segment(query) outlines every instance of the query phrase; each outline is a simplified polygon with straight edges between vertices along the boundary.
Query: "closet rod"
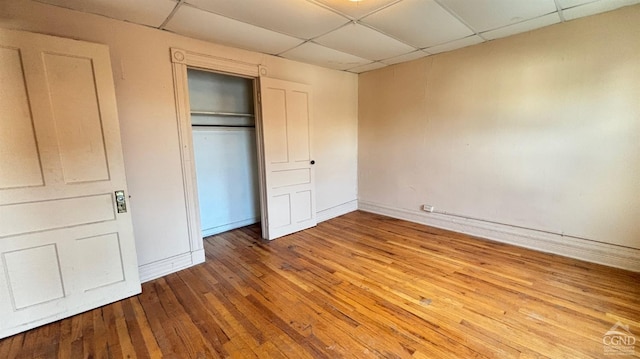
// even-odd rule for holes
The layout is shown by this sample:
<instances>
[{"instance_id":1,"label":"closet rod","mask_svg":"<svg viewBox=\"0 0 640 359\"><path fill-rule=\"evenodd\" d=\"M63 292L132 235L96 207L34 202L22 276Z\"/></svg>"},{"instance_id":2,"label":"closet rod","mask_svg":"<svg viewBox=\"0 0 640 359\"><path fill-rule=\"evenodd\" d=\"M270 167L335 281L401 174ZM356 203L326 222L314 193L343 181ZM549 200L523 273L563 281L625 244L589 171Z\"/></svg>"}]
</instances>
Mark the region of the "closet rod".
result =
<instances>
[{"instance_id":1,"label":"closet rod","mask_svg":"<svg viewBox=\"0 0 640 359\"><path fill-rule=\"evenodd\" d=\"M255 128L255 125L206 125L196 124L192 124L192 127L229 127L248 128Z\"/></svg>"}]
</instances>

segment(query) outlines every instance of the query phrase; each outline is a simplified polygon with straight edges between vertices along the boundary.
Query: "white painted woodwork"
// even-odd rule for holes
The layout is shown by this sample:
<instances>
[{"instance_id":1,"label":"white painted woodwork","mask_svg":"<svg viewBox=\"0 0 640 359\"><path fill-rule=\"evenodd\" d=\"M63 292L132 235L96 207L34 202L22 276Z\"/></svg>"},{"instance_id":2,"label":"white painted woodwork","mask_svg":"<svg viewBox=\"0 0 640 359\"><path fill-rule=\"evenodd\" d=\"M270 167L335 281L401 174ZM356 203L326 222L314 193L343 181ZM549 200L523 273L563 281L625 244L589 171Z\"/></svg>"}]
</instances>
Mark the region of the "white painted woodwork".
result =
<instances>
[{"instance_id":1,"label":"white painted woodwork","mask_svg":"<svg viewBox=\"0 0 640 359\"><path fill-rule=\"evenodd\" d=\"M183 183L183 191L186 204L186 217L188 225L188 233L190 249L190 262L185 255L179 255L159 261L157 266L153 265L140 268L145 280L157 278L159 273L166 273L172 271L165 268L182 268L204 262L205 258L203 245L197 186L197 180L193 142L190 104L188 78L188 66L202 69L229 73L251 78L257 77L259 73L259 65L198 53L175 48L171 48L171 59L173 71L173 80L175 96L175 105L178 124L178 137L180 145L181 168Z\"/></svg>"},{"instance_id":2,"label":"white painted woodwork","mask_svg":"<svg viewBox=\"0 0 640 359\"><path fill-rule=\"evenodd\" d=\"M266 221L263 213L263 236L268 239L274 239L316 225L314 170L312 163L310 135L311 131L310 112L310 86L271 78L261 77L260 84L262 117L261 128L263 139L264 173L264 190L263 199L266 203Z\"/></svg>"},{"instance_id":3,"label":"white painted woodwork","mask_svg":"<svg viewBox=\"0 0 640 359\"><path fill-rule=\"evenodd\" d=\"M108 46L31 33L0 29L0 319L0 337L4 337L139 293L140 286L130 213L116 213L113 191L127 190Z\"/></svg>"},{"instance_id":4,"label":"white painted woodwork","mask_svg":"<svg viewBox=\"0 0 640 359\"><path fill-rule=\"evenodd\" d=\"M44 53L42 57L48 86L52 110L52 117L55 127L62 172L65 183L100 181L108 180L109 176L105 154L98 100L94 88L93 58L79 58L67 55Z\"/></svg>"},{"instance_id":5,"label":"white painted woodwork","mask_svg":"<svg viewBox=\"0 0 640 359\"><path fill-rule=\"evenodd\" d=\"M0 88L0 119L4 119L1 129L2 141L0 141L0 163L3 167L0 171L0 189L5 189L23 186L40 186L44 184L35 138L35 134L23 75L22 60L19 49L13 48L0 48L0 83L4 84Z\"/></svg>"},{"instance_id":6,"label":"white painted woodwork","mask_svg":"<svg viewBox=\"0 0 640 359\"><path fill-rule=\"evenodd\" d=\"M6 273L9 283L9 288L11 292L11 298L16 310L21 310L28 307L56 299L60 299L64 297L64 289L59 267L57 249L54 244L40 246L11 252L3 252L3 261L6 268ZM33 277L37 277L39 287L35 291Z\"/></svg>"},{"instance_id":7,"label":"white painted woodwork","mask_svg":"<svg viewBox=\"0 0 640 359\"><path fill-rule=\"evenodd\" d=\"M54 200L40 201L12 204L7 204L0 206L0 237L44 230L104 221L115 220L117 216L112 207L113 201L111 193L102 193L83 197L65 198ZM89 207L92 211L86 211Z\"/></svg>"}]
</instances>

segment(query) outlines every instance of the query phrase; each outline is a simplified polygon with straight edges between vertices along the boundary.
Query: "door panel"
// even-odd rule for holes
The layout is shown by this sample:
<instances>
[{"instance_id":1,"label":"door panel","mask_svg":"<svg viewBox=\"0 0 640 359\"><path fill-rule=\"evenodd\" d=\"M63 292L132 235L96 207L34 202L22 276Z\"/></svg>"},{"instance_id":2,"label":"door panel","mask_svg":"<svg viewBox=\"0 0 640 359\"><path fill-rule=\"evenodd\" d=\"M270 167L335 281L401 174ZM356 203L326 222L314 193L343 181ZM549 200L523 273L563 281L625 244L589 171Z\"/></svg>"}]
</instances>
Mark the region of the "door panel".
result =
<instances>
[{"instance_id":1,"label":"door panel","mask_svg":"<svg viewBox=\"0 0 640 359\"><path fill-rule=\"evenodd\" d=\"M286 129L296 135L290 137L290 152L293 156L293 161L298 162L307 162L311 160L310 155L310 145L309 122L308 93L299 91L290 91L287 108L293 121L290 120Z\"/></svg>"},{"instance_id":2,"label":"door panel","mask_svg":"<svg viewBox=\"0 0 640 359\"><path fill-rule=\"evenodd\" d=\"M113 209L113 202L111 194L100 194L91 196L25 203L11 204L0 206L0 237L18 234L53 229L117 219ZM90 211L85 210L88 208L95 209Z\"/></svg>"},{"instance_id":3,"label":"door panel","mask_svg":"<svg viewBox=\"0 0 640 359\"><path fill-rule=\"evenodd\" d=\"M314 215L312 211L312 192L309 190L305 190L303 191L296 191L293 195L293 199L292 203L296 206L293 209L293 221L298 223L306 221L313 219Z\"/></svg>"},{"instance_id":4,"label":"door panel","mask_svg":"<svg viewBox=\"0 0 640 359\"><path fill-rule=\"evenodd\" d=\"M62 280L60 273L60 265L56 244L48 244L46 245L20 249L3 253L3 259L6 269L6 275L8 279L8 286L11 291L14 306L18 311L35 305L62 298L64 297L64 292Z\"/></svg>"},{"instance_id":5,"label":"door panel","mask_svg":"<svg viewBox=\"0 0 640 359\"><path fill-rule=\"evenodd\" d=\"M0 47L0 85L0 119L4 119L0 123L0 135L2 139L0 143L0 162L4 167L11 170L0 170L0 189L5 189L23 186L28 187L44 185L44 180L42 175L32 120L23 73L22 57L19 49L13 48Z\"/></svg>"},{"instance_id":6,"label":"door panel","mask_svg":"<svg viewBox=\"0 0 640 359\"><path fill-rule=\"evenodd\" d=\"M104 148L105 144L94 77L93 64L91 58L85 58L45 53L43 59L51 105L62 168L64 183L71 183L108 180L109 176Z\"/></svg>"},{"instance_id":7,"label":"door panel","mask_svg":"<svg viewBox=\"0 0 640 359\"><path fill-rule=\"evenodd\" d=\"M4 337L139 293L140 286L130 213L117 212L114 196L116 190L126 190L126 185L113 83L107 46L36 34L0 29L0 319L0 337Z\"/></svg>"},{"instance_id":8,"label":"door panel","mask_svg":"<svg viewBox=\"0 0 640 359\"><path fill-rule=\"evenodd\" d=\"M262 95L264 100L268 101L268 106L263 104L263 121L265 128L268 124L269 129L264 131L264 142L269 144L268 150L269 160L272 164L279 163L288 163L289 159L287 127L286 100L286 90L270 87L267 92ZM261 83L267 81L266 79L261 79Z\"/></svg>"},{"instance_id":9,"label":"door panel","mask_svg":"<svg viewBox=\"0 0 640 359\"><path fill-rule=\"evenodd\" d=\"M124 281L125 279L124 269L121 263L122 255L120 243L120 239L118 233L110 233L91 237L77 239L75 244L78 248L77 253L82 253L83 255L77 256L75 261L79 268L83 268L81 282L81 287L84 292L107 286Z\"/></svg>"},{"instance_id":10,"label":"door panel","mask_svg":"<svg viewBox=\"0 0 640 359\"><path fill-rule=\"evenodd\" d=\"M262 123L264 170L264 196L266 203L266 221L263 217L263 236L269 240L311 227L316 225L314 169L311 163L310 118L310 87L305 85L267 78L260 78L262 113Z\"/></svg>"}]
</instances>

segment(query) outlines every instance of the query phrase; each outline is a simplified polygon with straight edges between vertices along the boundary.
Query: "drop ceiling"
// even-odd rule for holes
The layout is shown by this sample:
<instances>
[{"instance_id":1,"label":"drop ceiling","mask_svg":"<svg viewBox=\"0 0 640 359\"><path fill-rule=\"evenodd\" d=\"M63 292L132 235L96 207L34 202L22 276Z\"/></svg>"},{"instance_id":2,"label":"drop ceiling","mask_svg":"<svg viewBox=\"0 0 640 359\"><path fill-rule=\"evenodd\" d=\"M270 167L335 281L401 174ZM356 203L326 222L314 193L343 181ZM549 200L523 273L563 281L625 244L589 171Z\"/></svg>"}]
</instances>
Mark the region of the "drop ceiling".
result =
<instances>
[{"instance_id":1,"label":"drop ceiling","mask_svg":"<svg viewBox=\"0 0 640 359\"><path fill-rule=\"evenodd\" d=\"M136 23L195 38L340 70L359 73L508 36L542 27L639 3L640 0L364 0L358 1L338 0L36 0L40 2Z\"/></svg>"}]
</instances>

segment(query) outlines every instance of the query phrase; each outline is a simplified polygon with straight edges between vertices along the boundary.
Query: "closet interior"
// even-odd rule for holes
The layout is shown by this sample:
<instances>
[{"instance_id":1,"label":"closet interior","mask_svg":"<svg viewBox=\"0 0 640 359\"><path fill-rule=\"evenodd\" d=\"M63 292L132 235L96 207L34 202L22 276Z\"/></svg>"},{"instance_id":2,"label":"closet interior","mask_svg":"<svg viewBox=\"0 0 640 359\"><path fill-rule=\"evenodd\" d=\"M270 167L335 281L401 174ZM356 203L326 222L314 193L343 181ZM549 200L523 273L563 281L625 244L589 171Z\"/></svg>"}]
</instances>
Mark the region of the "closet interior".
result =
<instances>
[{"instance_id":1,"label":"closet interior","mask_svg":"<svg viewBox=\"0 0 640 359\"><path fill-rule=\"evenodd\" d=\"M258 222L260 221L260 209L258 183L258 170L256 141L254 99L254 79L188 68L188 83L194 154L202 235L205 237Z\"/></svg>"}]
</instances>

